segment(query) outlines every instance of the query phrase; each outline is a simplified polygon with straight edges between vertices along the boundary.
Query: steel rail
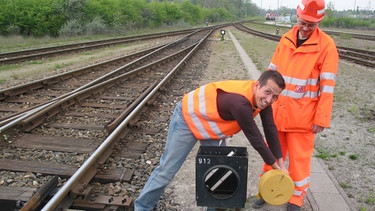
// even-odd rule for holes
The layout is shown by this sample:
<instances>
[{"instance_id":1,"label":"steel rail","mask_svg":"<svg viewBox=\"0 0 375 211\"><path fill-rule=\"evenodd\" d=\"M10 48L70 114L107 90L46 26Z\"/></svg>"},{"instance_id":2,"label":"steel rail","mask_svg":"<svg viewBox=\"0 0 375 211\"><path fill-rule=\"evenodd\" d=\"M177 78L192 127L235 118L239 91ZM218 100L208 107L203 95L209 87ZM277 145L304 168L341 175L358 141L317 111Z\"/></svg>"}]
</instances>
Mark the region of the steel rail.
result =
<instances>
[{"instance_id":1,"label":"steel rail","mask_svg":"<svg viewBox=\"0 0 375 211\"><path fill-rule=\"evenodd\" d=\"M193 31L193 32L179 39L169 43L168 44L164 44L144 50L140 52L117 58L107 61L75 70L53 76L38 80L28 83L1 90L0 91L0 100L5 99L5 96L11 96L21 94L25 92L24 90L36 89L46 84L56 83L55 81L61 80L58 78L62 78L67 79L84 73L80 73L89 70L93 67L100 65L106 65L119 60L123 59L127 57L132 57L145 54L147 54L131 62L128 66L148 57L161 50L172 46L182 42L199 31ZM111 77L112 75L107 76ZM112 74L116 74L115 72Z\"/></svg>"},{"instance_id":2,"label":"steel rail","mask_svg":"<svg viewBox=\"0 0 375 211\"><path fill-rule=\"evenodd\" d=\"M353 57L357 57L365 58L367 60L371 61L375 61L375 51L370 51L358 49L356 49L345 47L339 47L340 56L341 55L345 55L343 54Z\"/></svg>"},{"instance_id":3,"label":"steel rail","mask_svg":"<svg viewBox=\"0 0 375 211\"><path fill-rule=\"evenodd\" d=\"M60 109L65 108L71 105L73 101L79 101L84 98L90 93L96 92L104 87L108 88L108 86L114 86L116 81L118 81L129 76L137 73L144 69L149 67L154 66L160 63L167 62L172 58L185 53L185 51L188 51L198 44L194 44L189 47L181 50L175 53L164 58L141 67L122 74L113 78L109 78L108 80L101 82L80 90L65 97L44 108L37 111L33 113L19 122L21 124L24 126L29 125L35 127L36 125L36 121L40 122L44 120L43 119L51 117L50 115L54 115L59 112L54 109Z\"/></svg>"},{"instance_id":4,"label":"steel rail","mask_svg":"<svg viewBox=\"0 0 375 211\"><path fill-rule=\"evenodd\" d=\"M375 36L370 34L365 34L353 33L343 32L328 30L324 29L323 31L330 35L343 36L341 35L348 36L349 36L353 38L367 40L375 41Z\"/></svg>"},{"instance_id":5,"label":"steel rail","mask_svg":"<svg viewBox=\"0 0 375 211\"><path fill-rule=\"evenodd\" d=\"M25 111L19 113L14 117L9 119L5 119L1 122L0 123L1 127L0 128L0 134L5 131L18 124L22 121L28 118L36 113L38 113L44 109L47 108L61 99L65 98L79 92L80 91L99 83L100 82L106 79L111 77L118 72L135 63L146 58L147 58L160 50L165 48L167 46L163 46L160 48L155 50L150 53L139 58L121 67L102 76L76 89L68 93L62 95L51 100L47 102Z\"/></svg>"},{"instance_id":6,"label":"steel rail","mask_svg":"<svg viewBox=\"0 0 375 211\"><path fill-rule=\"evenodd\" d=\"M353 48L343 47L337 46L337 48L340 58L342 58L355 63L366 66L371 67L375 67L375 63L373 62L374 56L374 52L372 51L359 50L360 52L357 52L358 50ZM245 26L241 23L235 23L234 26L238 29L249 33L258 36L266 38L270 40L278 42L279 41L281 37L278 35L273 35L271 34L258 31ZM344 54L350 54L350 56L346 55ZM358 59L360 58L365 58L363 59Z\"/></svg>"},{"instance_id":7,"label":"steel rail","mask_svg":"<svg viewBox=\"0 0 375 211\"><path fill-rule=\"evenodd\" d=\"M354 57L340 53L340 58L357 64L373 68L375 68L375 62L372 62L375 60L369 61L365 60L357 58L358 57Z\"/></svg>"},{"instance_id":8,"label":"steel rail","mask_svg":"<svg viewBox=\"0 0 375 211\"><path fill-rule=\"evenodd\" d=\"M199 31L194 31L188 35L175 41L165 45L162 45L158 48L153 49L153 51L127 64L96 79L70 92L62 95L58 97L47 102L25 111L19 113L13 117L8 119L3 119L0 123L0 134L5 131L29 118L37 113L41 112L55 103L61 99L66 98L64 97L70 96L78 92L108 79L113 77L127 67L128 67L148 58L161 51L178 43L182 42L187 39L187 37L191 36Z\"/></svg>"},{"instance_id":9,"label":"steel rail","mask_svg":"<svg viewBox=\"0 0 375 211\"><path fill-rule=\"evenodd\" d=\"M100 63L64 73L45 78L28 83L16 86L6 89L0 91L0 100L6 99L6 96L12 96L21 94L31 90L38 89L46 84L51 84L50 81L60 81L60 77L65 79L74 77L78 75L84 74L85 71L91 70L92 67L106 65L112 62L129 57L141 54L148 53L148 54L129 63L113 71L125 69L127 67L135 64L141 60L146 58L152 55L151 51L155 54L158 50L162 50L166 45L160 45L146 50L129 55ZM113 75L111 73L107 73L101 77L86 84L70 92L41 104L35 106L5 117L0 118L0 133L24 118L23 116L33 113L37 111L45 105L50 104L66 96L74 93L82 89L90 86L97 83L102 80L106 77L110 77Z\"/></svg>"},{"instance_id":10,"label":"steel rail","mask_svg":"<svg viewBox=\"0 0 375 211\"><path fill-rule=\"evenodd\" d=\"M372 34L366 34L352 33L339 31L335 31L324 29L322 29L324 32L330 35L334 35L339 36L343 35L345 36L349 36L353 38L366 40L370 40L375 41L375 36ZM256 21L243 21L239 23L244 23L249 22L255 24L261 25L265 25L269 26L271 24L261 23L260 23ZM292 25L290 26L284 26L274 25L274 26L287 29L290 29Z\"/></svg>"},{"instance_id":11,"label":"steel rail","mask_svg":"<svg viewBox=\"0 0 375 211\"><path fill-rule=\"evenodd\" d=\"M10 64L14 63L18 61L23 61L35 59L39 59L45 57L50 57L53 55L60 54L77 51L83 51L87 50L100 48L112 45L116 45L125 43L157 38L168 35L168 36L172 36L184 34L190 34L198 29L187 29L189 30L184 30L169 32L164 32L153 34L141 35L132 37L128 37L116 38L87 42L72 44L57 46L34 49L19 51L4 53L0 53L0 64ZM20 54L20 56L16 56Z\"/></svg>"},{"instance_id":12,"label":"steel rail","mask_svg":"<svg viewBox=\"0 0 375 211\"><path fill-rule=\"evenodd\" d=\"M2 100L6 98L6 96L13 96L21 94L31 90L37 89L47 84L58 83L55 81L60 81L61 79L59 78L67 79L81 75L88 71L89 71L94 67L107 65L117 61L122 60L127 58L136 57L140 55L144 55L154 51L161 48L167 44L163 44L147 49L138 52L123 56L106 61L91 65L81 68L62 73L44 78L27 83L0 90L0 100Z\"/></svg>"},{"instance_id":13,"label":"steel rail","mask_svg":"<svg viewBox=\"0 0 375 211\"><path fill-rule=\"evenodd\" d=\"M45 184L39 189L37 191L28 202L24 205L20 211L32 211L39 207L44 199L47 198L48 195L54 188L58 183L58 178L59 177L55 176L47 183Z\"/></svg>"}]
</instances>

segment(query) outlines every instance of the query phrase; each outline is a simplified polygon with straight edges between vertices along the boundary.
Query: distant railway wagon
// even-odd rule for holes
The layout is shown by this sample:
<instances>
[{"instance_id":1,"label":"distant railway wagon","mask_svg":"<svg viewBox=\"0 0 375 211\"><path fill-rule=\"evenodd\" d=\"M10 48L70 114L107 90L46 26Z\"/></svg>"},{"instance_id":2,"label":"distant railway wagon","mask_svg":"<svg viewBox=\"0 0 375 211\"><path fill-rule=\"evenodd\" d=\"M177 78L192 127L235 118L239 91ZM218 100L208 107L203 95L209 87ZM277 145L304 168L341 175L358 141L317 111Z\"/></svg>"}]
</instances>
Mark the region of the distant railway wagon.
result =
<instances>
[{"instance_id":1,"label":"distant railway wagon","mask_svg":"<svg viewBox=\"0 0 375 211\"><path fill-rule=\"evenodd\" d=\"M276 13L266 13L265 17L267 21L268 20L275 20L276 18Z\"/></svg>"}]
</instances>

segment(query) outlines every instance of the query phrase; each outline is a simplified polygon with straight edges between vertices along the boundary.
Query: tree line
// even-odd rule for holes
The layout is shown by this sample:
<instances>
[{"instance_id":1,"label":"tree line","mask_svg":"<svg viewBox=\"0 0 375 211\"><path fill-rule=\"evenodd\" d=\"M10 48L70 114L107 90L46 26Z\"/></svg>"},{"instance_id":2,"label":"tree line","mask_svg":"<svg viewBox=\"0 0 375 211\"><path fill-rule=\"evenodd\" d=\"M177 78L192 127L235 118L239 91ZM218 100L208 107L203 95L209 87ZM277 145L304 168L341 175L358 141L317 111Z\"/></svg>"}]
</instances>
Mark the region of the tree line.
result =
<instances>
[{"instance_id":1,"label":"tree line","mask_svg":"<svg viewBox=\"0 0 375 211\"><path fill-rule=\"evenodd\" d=\"M0 0L0 36L16 35L40 37L45 36L55 37L100 34L123 34L135 30L143 28L179 25L190 27L191 25L230 21L235 21L243 18L264 15L266 11L260 9L249 0ZM375 22L373 11L368 11L370 13L362 13L367 11L345 11L340 13L334 10L333 6L328 4L326 17L321 24L325 26L349 28L352 27L358 27L370 29L374 28ZM295 9L290 9L282 7L276 13L286 15L295 13ZM347 15L351 12L355 12L356 17L368 17L367 19L359 18L348 18Z\"/></svg>"},{"instance_id":2,"label":"tree line","mask_svg":"<svg viewBox=\"0 0 375 211\"><path fill-rule=\"evenodd\" d=\"M48 35L54 37L109 33L122 33L140 28L165 26L177 24L186 24L193 25L208 22L216 22L232 20L247 16L258 14L258 9L254 4L241 0L158 0L52 0L0 0L0 35L18 35L39 37Z\"/></svg>"}]
</instances>

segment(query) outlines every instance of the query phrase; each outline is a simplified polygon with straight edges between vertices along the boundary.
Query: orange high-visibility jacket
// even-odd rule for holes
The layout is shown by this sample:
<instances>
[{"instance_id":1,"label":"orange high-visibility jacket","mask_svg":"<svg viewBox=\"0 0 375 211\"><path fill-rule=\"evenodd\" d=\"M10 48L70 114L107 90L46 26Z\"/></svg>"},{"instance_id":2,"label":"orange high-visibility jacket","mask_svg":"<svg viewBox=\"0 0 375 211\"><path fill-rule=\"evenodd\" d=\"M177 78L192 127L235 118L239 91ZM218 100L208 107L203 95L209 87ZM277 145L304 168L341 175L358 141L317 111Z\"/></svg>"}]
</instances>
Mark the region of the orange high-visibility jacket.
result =
<instances>
[{"instance_id":1,"label":"orange high-visibility jacket","mask_svg":"<svg viewBox=\"0 0 375 211\"><path fill-rule=\"evenodd\" d=\"M296 26L284 35L283 35L275 51L268 69L279 71L283 76L286 83L286 87L282 92L278 100L273 105L275 123L279 131L290 132L305 132L310 131L313 124L329 128L333 101L333 96L339 58L336 46L332 38L318 28L313 33L302 45L296 48L298 27Z\"/></svg>"},{"instance_id":2,"label":"orange high-visibility jacket","mask_svg":"<svg viewBox=\"0 0 375 211\"><path fill-rule=\"evenodd\" d=\"M182 100L182 111L185 121L195 137L199 140L214 139L222 139L232 135L238 133L241 129L237 122L233 120L234 121L223 120L218 113L217 104L217 90L220 89L226 92L240 94L247 98L253 106L254 116L256 116L260 111L260 109L255 109L253 99L253 89L255 81L237 81L231 81L214 82L203 86L185 95Z\"/></svg>"}]
</instances>

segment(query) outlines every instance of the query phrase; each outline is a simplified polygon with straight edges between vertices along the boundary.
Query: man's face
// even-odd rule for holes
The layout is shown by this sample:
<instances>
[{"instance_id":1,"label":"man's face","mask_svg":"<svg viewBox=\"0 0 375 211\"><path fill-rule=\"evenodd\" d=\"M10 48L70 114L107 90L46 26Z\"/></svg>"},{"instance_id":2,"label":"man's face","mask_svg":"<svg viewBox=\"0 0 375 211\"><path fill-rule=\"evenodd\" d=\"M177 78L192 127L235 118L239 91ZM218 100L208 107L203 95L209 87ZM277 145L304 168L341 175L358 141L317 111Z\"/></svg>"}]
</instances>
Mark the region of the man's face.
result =
<instances>
[{"instance_id":1,"label":"man's face","mask_svg":"<svg viewBox=\"0 0 375 211\"><path fill-rule=\"evenodd\" d=\"M270 105L277 100L279 95L282 91L282 89L278 87L278 86L274 81L269 79L267 82L267 84L261 87L260 86L259 82L256 83L255 88L254 96L255 100L255 106L261 109L263 109Z\"/></svg>"},{"instance_id":2,"label":"man's face","mask_svg":"<svg viewBox=\"0 0 375 211\"><path fill-rule=\"evenodd\" d=\"M297 18L297 23L299 31L299 38L301 39L305 39L309 38L316 28L318 27L319 23L317 22L312 22L306 21L300 18Z\"/></svg>"}]
</instances>

